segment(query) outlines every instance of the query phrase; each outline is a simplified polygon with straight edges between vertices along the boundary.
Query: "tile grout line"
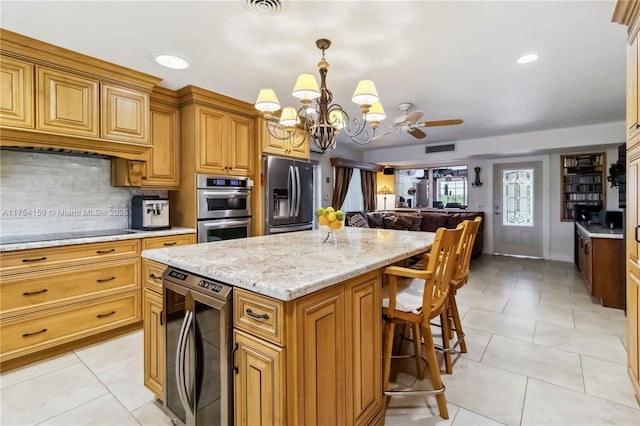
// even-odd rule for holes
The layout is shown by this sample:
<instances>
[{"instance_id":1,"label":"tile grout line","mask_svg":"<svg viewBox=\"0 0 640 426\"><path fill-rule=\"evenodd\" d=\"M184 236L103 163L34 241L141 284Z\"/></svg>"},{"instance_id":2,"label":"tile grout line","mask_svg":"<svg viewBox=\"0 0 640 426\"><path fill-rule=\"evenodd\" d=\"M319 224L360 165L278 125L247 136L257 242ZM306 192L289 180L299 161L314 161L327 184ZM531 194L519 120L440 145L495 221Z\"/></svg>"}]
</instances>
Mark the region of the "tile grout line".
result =
<instances>
[{"instance_id":1,"label":"tile grout line","mask_svg":"<svg viewBox=\"0 0 640 426\"><path fill-rule=\"evenodd\" d=\"M521 411L520 420L519 424L522 425L523 417L526 404L526 399L529 381L529 377L527 376L525 385L525 389Z\"/></svg>"},{"instance_id":2,"label":"tile grout line","mask_svg":"<svg viewBox=\"0 0 640 426\"><path fill-rule=\"evenodd\" d=\"M586 390L586 381L584 372L584 368L582 360L582 354L579 354L578 356L579 358L581 374L582 379L583 383L583 388L584 394L588 394Z\"/></svg>"},{"instance_id":3,"label":"tile grout line","mask_svg":"<svg viewBox=\"0 0 640 426\"><path fill-rule=\"evenodd\" d=\"M105 393L85 402L78 405L70 408L64 411L52 416L37 423L35 423L35 425L39 425L55 418L63 415L81 407L105 396L109 394L108 389L105 385L105 387L107 391L107 393Z\"/></svg>"}]
</instances>

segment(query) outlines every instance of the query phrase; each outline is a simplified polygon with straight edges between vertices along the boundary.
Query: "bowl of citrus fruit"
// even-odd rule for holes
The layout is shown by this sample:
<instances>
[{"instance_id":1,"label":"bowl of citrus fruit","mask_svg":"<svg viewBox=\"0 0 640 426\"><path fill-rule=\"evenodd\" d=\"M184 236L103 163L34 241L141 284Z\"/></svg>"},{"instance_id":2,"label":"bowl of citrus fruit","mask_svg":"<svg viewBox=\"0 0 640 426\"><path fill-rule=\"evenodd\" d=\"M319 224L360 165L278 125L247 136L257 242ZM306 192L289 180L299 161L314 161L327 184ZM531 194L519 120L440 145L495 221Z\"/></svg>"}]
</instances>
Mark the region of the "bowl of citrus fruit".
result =
<instances>
[{"instance_id":1,"label":"bowl of citrus fruit","mask_svg":"<svg viewBox=\"0 0 640 426\"><path fill-rule=\"evenodd\" d=\"M321 228L325 228L329 230L327 236L323 242L329 241L334 243L338 242L334 231L338 230L342 228L344 224L344 213L340 210L336 210L332 207L321 208L322 207L317 210L318 222Z\"/></svg>"}]
</instances>

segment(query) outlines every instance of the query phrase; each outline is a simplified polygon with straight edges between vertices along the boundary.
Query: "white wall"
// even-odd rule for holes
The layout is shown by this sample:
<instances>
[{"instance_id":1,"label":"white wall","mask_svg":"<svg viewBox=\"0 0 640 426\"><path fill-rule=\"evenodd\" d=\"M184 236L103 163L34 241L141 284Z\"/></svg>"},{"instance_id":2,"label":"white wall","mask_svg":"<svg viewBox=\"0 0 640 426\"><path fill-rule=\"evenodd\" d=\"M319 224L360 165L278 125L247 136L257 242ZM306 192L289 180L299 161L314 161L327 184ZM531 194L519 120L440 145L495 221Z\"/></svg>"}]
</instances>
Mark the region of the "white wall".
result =
<instances>
[{"instance_id":1,"label":"white wall","mask_svg":"<svg viewBox=\"0 0 640 426\"><path fill-rule=\"evenodd\" d=\"M152 194L166 196L168 191L154 191L112 187L110 183L110 163L108 159L51 154L22 152L2 150L0 154L0 237L21 236L27 235L128 228L131 196L139 194Z\"/></svg>"},{"instance_id":2,"label":"white wall","mask_svg":"<svg viewBox=\"0 0 640 426\"><path fill-rule=\"evenodd\" d=\"M323 154L311 153L311 160L318 162L319 169L316 173L320 181L320 185L316 185L316 206L330 206L332 201L334 182L333 170L329 159L336 157L349 159L357 161L363 161L363 152L351 148L345 143L338 142L335 149L327 151Z\"/></svg>"},{"instance_id":3,"label":"white wall","mask_svg":"<svg viewBox=\"0 0 640 426\"><path fill-rule=\"evenodd\" d=\"M518 134L506 135L490 138L456 141L456 151L447 153L425 154L424 145L369 150L364 153L364 161L404 167L467 164L471 181L474 176L473 169L477 166L481 167L481 178L483 185L479 188L469 187L469 209L485 212L484 245L484 252L493 253L493 165L501 163L543 161L543 197L544 257L551 260L573 261L573 222L560 222L560 155L569 153L606 150L606 166L607 172L610 163L617 161L617 146L625 141L625 122L614 122L594 125ZM618 188L611 188L607 181L606 201L607 209L618 210ZM553 153L535 154L541 151L554 151Z\"/></svg>"}]
</instances>

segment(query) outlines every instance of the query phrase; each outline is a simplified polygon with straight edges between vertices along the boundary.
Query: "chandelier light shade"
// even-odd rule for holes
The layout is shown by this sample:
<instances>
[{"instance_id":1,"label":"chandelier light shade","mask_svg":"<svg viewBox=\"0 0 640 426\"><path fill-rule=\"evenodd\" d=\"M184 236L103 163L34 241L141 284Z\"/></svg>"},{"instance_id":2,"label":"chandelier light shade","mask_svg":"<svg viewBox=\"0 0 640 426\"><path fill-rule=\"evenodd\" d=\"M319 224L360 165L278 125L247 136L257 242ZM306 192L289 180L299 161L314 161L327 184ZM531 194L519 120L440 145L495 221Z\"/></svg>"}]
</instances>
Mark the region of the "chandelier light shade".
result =
<instances>
[{"instance_id":1,"label":"chandelier light shade","mask_svg":"<svg viewBox=\"0 0 640 426\"><path fill-rule=\"evenodd\" d=\"M291 106L282 109L279 120L275 126L269 126L268 120L275 122L274 113L282 108L273 89L261 89L254 107L261 112L266 122L266 129L272 137L282 140L288 140L293 147L300 147L308 137L312 143L323 152L336 147L336 136L342 132L352 141L359 144L368 144L373 140L378 123L386 118L374 82L370 80L363 80L358 83L352 97L352 101L359 105L363 117L351 119L345 110L338 104L333 102L333 95L326 85L326 77L329 65L325 58L325 50L331 46L330 40L320 38L315 44L322 52L322 58L318 65L320 77L320 85L313 74L305 73L299 75L293 88L292 95L299 100L300 106L297 110ZM303 135L295 131L296 126L304 129Z\"/></svg>"}]
</instances>

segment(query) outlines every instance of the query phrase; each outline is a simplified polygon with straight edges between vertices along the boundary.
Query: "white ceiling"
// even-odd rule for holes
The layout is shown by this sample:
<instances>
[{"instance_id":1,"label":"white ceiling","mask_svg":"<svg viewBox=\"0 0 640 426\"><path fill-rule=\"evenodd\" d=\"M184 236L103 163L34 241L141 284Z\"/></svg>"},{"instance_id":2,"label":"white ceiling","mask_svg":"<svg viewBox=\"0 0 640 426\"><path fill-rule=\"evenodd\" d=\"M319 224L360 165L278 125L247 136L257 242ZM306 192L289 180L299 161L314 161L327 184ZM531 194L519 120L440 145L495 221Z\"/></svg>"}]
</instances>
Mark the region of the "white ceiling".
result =
<instances>
[{"instance_id":1,"label":"white ceiling","mask_svg":"<svg viewBox=\"0 0 640 426\"><path fill-rule=\"evenodd\" d=\"M388 118L382 123L391 123L399 113L396 104L410 102L424 113L423 120L463 118L463 125L427 129L428 137L420 141L403 132L394 132L365 147L374 148L441 142L625 120L625 27L611 23L615 1L529 1L525 2L453 1L313 1L289 0L280 14L257 16L246 9L243 0L186 2L150 1L128 2L18 2L2 0L0 7L3 28L164 78L162 85L175 89L191 84L253 103L261 87L274 87L283 105L296 106L290 93L298 73L314 72L321 56L314 43L317 38L328 38L334 42L326 54L330 66L327 81L336 101L355 114L357 107L349 101L358 79L374 79ZM158 51L176 51L190 59L192 68L182 71L167 70L151 61L151 53ZM518 56L535 51L540 60L524 65L516 63Z\"/></svg>"}]
</instances>

